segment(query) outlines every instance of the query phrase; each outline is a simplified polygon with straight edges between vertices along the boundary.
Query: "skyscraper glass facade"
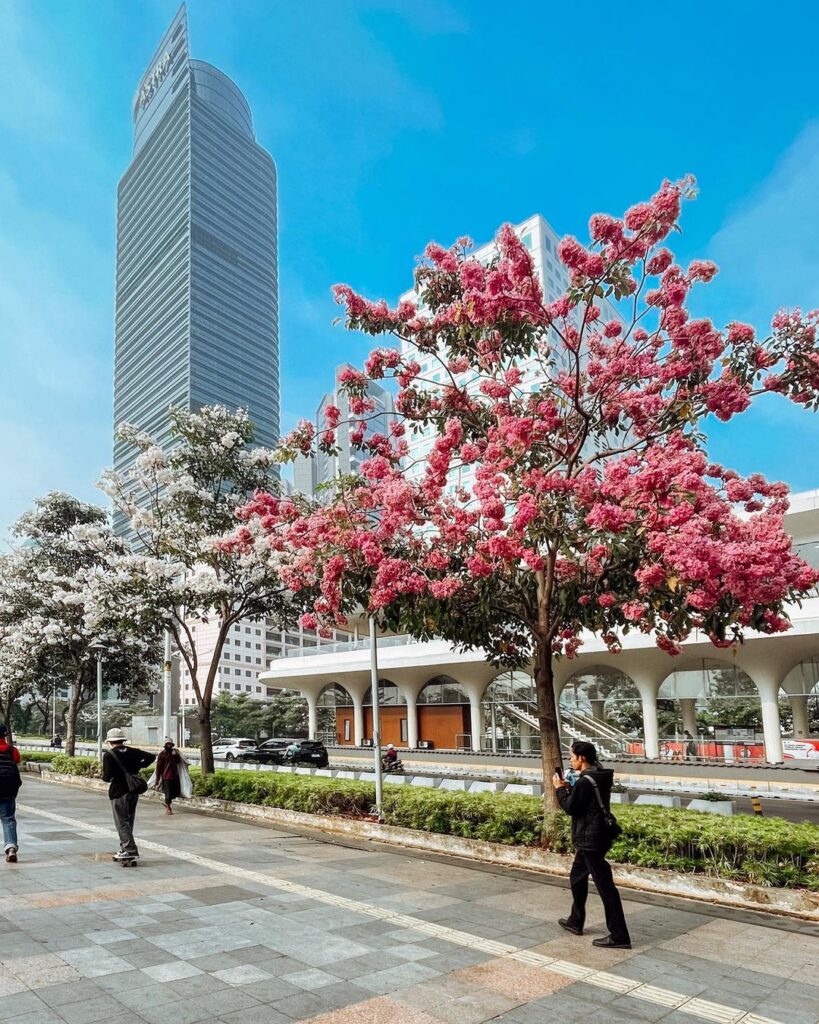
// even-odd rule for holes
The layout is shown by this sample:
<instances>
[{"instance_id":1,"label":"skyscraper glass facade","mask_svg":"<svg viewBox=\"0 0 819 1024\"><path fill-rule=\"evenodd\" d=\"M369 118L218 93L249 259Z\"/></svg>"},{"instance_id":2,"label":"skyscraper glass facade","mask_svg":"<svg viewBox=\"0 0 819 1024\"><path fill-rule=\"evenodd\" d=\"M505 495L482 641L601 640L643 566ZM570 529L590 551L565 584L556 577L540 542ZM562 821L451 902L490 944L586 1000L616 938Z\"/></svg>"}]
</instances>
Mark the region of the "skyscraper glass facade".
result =
<instances>
[{"instance_id":1,"label":"skyscraper glass facade","mask_svg":"<svg viewBox=\"0 0 819 1024\"><path fill-rule=\"evenodd\" d=\"M279 389L276 172L272 157L255 141L250 107L235 84L219 70L190 56L184 5L174 18L139 85L133 107L134 156L118 187L114 410L115 426L127 420L167 443L169 405L192 409L216 403L249 410L258 444L272 447L279 436ZM133 453L114 441L114 468L126 469Z\"/></svg>"}]
</instances>

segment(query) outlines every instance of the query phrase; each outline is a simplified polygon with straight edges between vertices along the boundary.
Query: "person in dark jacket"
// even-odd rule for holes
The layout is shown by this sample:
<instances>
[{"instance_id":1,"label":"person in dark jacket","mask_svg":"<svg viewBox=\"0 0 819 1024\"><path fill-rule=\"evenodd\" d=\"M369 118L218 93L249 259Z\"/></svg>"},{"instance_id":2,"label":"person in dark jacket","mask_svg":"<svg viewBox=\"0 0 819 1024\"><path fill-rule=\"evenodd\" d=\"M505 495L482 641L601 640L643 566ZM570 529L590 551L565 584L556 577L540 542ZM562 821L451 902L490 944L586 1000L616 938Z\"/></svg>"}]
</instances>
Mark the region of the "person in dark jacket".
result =
<instances>
[{"instance_id":1,"label":"person in dark jacket","mask_svg":"<svg viewBox=\"0 0 819 1024\"><path fill-rule=\"evenodd\" d=\"M5 860L9 863L16 863L18 858L18 844L16 814L16 798L21 785L21 778L19 769L20 755L18 750L8 742L8 732L6 724L0 724L0 818L3 830Z\"/></svg>"},{"instance_id":2,"label":"person in dark jacket","mask_svg":"<svg viewBox=\"0 0 819 1024\"><path fill-rule=\"evenodd\" d=\"M580 774L573 788L556 772L552 780L560 807L572 817L572 839L576 854L570 873L570 883L573 901L569 918L559 919L560 926L576 935L583 935L589 876L593 880L604 906L608 935L593 941L593 945L605 948L631 949L631 943L620 896L613 880L611 868L605 858L610 845L606 827L591 778L597 785L605 810L609 808L614 772L600 767L594 745L584 741L575 741L571 746L570 762L572 770Z\"/></svg>"},{"instance_id":3,"label":"person in dark jacket","mask_svg":"<svg viewBox=\"0 0 819 1024\"><path fill-rule=\"evenodd\" d=\"M130 790L127 781L127 774L137 775L142 768L154 762L156 755L134 748L125 748L125 733L119 729L111 729L106 736L111 749L103 753L102 766L102 779L110 783L108 793L111 802L114 821L120 841L120 849L113 859L130 861L138 859L139 853L133 834L134 823L139 794Z\"/></svg>"},{"instance_id":4,"label":"person in dark jacket","mask_svg":"<svg viewBox=\"0 0 819 1024\"><path fill-rule=\"evenodd\" d=\"M182 763L182 757L171 738L166 738L163 748L160 752L156 762L156 787L163 792L165 813L169 815L173 815L172 804L173 800L180 797L181 789L181 782L180 775Z\"/></svg>"}]
</instances>

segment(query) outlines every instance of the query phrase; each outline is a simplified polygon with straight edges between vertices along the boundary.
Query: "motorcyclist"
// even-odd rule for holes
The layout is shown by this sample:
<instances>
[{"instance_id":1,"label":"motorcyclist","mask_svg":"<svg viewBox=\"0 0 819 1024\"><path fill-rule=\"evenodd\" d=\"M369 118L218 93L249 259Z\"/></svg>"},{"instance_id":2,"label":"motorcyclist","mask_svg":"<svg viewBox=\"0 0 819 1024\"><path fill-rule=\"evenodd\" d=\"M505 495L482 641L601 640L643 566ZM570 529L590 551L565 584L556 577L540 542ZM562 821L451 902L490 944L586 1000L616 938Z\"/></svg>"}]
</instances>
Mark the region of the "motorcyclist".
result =
<instances>
[{"instance_id":1,"label":"motorcyclist","mask_svg":"<svg viewBox=\"0 0 819 1024\"><path fill-rule=\"evenodd\" d=\"M382 767L387 771L395 769L398 764L398 754L393 744L389 743L386 748L382 758Z\"/></svg>"}]
</instances>

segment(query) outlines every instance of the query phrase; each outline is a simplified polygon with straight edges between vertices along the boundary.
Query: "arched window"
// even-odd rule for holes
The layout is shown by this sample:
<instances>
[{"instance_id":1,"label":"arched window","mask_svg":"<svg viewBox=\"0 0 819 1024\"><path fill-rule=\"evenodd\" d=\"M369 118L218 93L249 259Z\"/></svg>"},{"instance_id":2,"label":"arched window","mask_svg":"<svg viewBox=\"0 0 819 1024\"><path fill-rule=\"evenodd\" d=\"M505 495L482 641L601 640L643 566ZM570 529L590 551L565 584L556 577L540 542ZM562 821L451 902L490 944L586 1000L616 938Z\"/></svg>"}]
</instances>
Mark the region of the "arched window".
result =
<instances>
[{"instance_id":1,"label":"arched window","mask_svg":"<svg viewBox=\"0 0 819 1024\"><path fill-rule=\"evenodd\" d=\"M464 688L460 683L448 676L438 676L429 681L418 696L417 703L422 704L469 704L469 698Z\"/></svg>"},{"instance_id":2,"label":"arched window","mask_svg":"<svg viewBox=\"0 0 819 1024\"><path fill-rule=\"evenodd\" d=\"M322 708L348 707L353 706L353 700L349 693L342 687L338 684L330 684L321 693L317 701L317 707Z\"/></svg>"},{"instance_id":3,"label":"arched window","mask_svg":"<svg viewBox=\"0 0 819 1024\"><path fill-rule=\"evenodd\" d=\"M496 678L487 688L482 699L484 703L534 703L536 699L533 679L526 673L521 671L505 672Z\"/></svg>"},{"instance_id":4,"label":"arched window","mask_svg":"<svg viewBox=\"0 0 819 1024\"><path fill-rule=\"evenodd\" d=\"M406 705L406 700L395 683L387 679L379 679L379 705L383 706ZM363 704L366 706L372 706L372 687L369 687L365 694Z\"/></svg>"}]
</instances>

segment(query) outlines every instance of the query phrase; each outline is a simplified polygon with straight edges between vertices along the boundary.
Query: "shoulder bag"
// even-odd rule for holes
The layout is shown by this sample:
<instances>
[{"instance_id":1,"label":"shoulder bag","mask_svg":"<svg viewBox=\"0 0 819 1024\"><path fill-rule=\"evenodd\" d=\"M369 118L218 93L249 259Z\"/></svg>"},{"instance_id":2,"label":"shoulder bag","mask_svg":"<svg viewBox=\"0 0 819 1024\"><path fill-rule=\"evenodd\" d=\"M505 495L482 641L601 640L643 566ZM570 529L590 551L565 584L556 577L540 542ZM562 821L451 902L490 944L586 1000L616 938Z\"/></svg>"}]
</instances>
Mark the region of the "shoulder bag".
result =
<instances>
[{"instance_id":1,"label":"shoulder bag","mask_svg":"<svg viewBox=\"0 0 819 1024\"><path fill-rule=\"evenodd\" d=\"M135 774L128 770L120 758L116 755L116 751L110 751L115 756L117 761L124 776L125 782L129 793L134 793L138 795L144 794L148 788L148 782L140 775Z\"/></svg>"},{"instance_id":2,"label":"shoulder bag","mask_svg":"<svg viewBox=\"0 0 819 1024\"><path fill-rule=\"evenodd\" d=\"M602 800L598 785L590 773L586 773L582 776L592 784L604 825L605 835L610 845L617 840L622 833L622 828L616 818L609 809L607 810Z\"/></svg>"}]
</instances>

